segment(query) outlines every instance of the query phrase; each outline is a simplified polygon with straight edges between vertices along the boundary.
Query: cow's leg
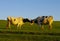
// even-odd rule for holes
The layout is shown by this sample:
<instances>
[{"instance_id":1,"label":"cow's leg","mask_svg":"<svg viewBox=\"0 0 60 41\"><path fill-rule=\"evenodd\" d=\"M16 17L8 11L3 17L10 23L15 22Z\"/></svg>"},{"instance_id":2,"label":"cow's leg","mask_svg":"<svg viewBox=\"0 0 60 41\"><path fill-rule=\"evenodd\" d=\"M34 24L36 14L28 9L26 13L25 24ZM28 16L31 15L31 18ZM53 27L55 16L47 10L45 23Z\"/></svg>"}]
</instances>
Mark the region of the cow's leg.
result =
<instances>
[{"instance_id":1,"label":"cow's leg","mask_svg":"<svg viewBox=\"0 0 60 41\"><path fill-rule=\"evenodd\" d=\"M19 24L17 24L17 31L19 28Z\"/></svg>"},{"instance_id":2,"label":"cow's leg","mask_svg":"<svg viewBox=\"0 0 60 41\"><path fill-rule=\"evenodd\" d=\"M21 27L21 25L19 23L17 26L17 30L20 31Z\"/></svg>"},{"instance_id":3,"label":"cow's leg","mask_svg":"<svg viewBox=\"0 0 60 41\"><path fill-rule=\"evenodd\" d=\"M7 29L10 28L10 22L8 20L7 25L6 29L7 27Z\"/></svg>"},{"instance_id":4,"label":"cow's leg","mask_svg":"<svg viewBox=\"0 0 60 41\"><path fill-rule=\"evenodd\" d=\"M19 24L19 31L21 28L21 24Z\"/></svg>"},{"instance_id":5,"label":"cow's leg","mask_svg":"<svg viewBox=\"0 0 60 41\"><path fill-rule=\"evenodd\" d=\"M21 29L21 26L23 25L19 24L17 25L17 29Z\"/></svg>"},{"instance_id":6,"label":"cow's leg","mask_svg":"<svg viewBox=\"0 0 60 41\"><path fill-rule=\"evenodd\" d=\"M50 22L49 27L50 31L52 28L52 24Z\"/></svg>"},{"instance_id":7,"label":"cow's leg","mask_svg":"<svg viewBox=\"0 0 60 41\"><path fill-rule=\"evenodd\" d=\"M9 24L9 28L11 29L10 25L10 21Z\"/></svg>"},{"instance_id":8,"label":"cow's leg","mask_svg":"<svg viewBox=\"0 0 60 41\"><path fill-rule=\"evenodd\" d=\"M22 27L24 24L25 23L21 24L20 25L20 29L22 29Z\"/></svg>"},{"instance_id":9,"label":"cow's leg","mask_svg":"<svg viewBox=\"0 0 60 41\"><path fill-rule=\"evenodd\" d=\"M44 26L42 24L41 26L42 30L44 30Z\"/></svg>"},{"instance_id":10,"label":"cow's leg","mask_svg":"<svg viewBox=\"0 0 60 41\"><path fill-rule=\"evenodd\" d=\"M7 30L9 28L10 31L12 31L10 26L11 24L9 21L8 23L7 26L8 24Z\"/></svg>"},{"instance_id":11,"label":"cow's leg","mask_svg":"<svg viewBox=\"0 0 60 41\"><path fill-rule=\"evenodd\" d=\"M52 25L53 21L52 19L49 23L49 29L51 30L52 29Z\"/></svg>"},{"instance_id":12,"label":"cow's leg","mask_svg":"<svg viewBox=\"0 0 60 41\"><path fill-rule=\"evenodd\" d=\"M49 25L49 29L51 30L52 29L52 25Z\"/></svg>"}]
</instances>

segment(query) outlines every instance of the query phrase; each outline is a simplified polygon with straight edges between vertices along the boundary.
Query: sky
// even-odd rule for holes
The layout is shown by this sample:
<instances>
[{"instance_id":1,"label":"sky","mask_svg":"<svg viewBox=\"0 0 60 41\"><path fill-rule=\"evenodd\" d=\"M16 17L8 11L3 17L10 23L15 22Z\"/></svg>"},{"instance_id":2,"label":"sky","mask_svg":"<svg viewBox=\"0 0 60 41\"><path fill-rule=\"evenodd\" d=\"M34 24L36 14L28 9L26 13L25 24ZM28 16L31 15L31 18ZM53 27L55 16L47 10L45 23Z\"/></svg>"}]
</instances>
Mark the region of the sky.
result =
<instances>
[{"instance_id":1,"label":"sky","mask_svg":"<svg viewBox=\"0 0 60 41\"><path fill-rule=\"evenodd\" d=\"M0 19L4 19L2 20L7 19L8 16L20 17L33 19L39 16L53 16L55 21L60 21L60 0L0 0Z\"/></svg>"}]
</instances>

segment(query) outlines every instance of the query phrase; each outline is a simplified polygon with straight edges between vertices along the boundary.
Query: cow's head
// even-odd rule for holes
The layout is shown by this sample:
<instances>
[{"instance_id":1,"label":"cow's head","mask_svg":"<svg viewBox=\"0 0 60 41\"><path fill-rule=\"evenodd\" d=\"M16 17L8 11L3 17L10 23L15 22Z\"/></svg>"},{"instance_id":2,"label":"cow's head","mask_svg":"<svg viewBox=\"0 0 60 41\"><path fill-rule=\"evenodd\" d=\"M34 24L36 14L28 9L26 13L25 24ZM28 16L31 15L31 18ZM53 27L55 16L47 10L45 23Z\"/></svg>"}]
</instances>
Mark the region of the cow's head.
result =
<instances>
[{"instance_id":1,"label":"cow's head","mask_svg":"<svg viewBox=\"0 0 60 41\"><path fill-rule=\"evenodd\" d=\"M34 24L34 20L32 20L30 22L32 26Z\"/></svg>"}]
</instances>

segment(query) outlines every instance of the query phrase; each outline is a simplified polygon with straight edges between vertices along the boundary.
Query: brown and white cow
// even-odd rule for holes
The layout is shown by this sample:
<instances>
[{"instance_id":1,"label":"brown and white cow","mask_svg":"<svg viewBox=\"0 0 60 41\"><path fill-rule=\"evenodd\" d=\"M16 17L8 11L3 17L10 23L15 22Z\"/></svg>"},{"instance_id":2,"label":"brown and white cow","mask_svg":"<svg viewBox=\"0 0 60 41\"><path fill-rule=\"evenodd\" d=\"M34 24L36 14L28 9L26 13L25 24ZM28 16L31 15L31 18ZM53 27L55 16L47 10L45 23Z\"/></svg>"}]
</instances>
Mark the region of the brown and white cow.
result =
<instances>
[{"instance_id":1,"label":"brown and white cow","mask_svg":"<svg viewBox=\"0 0 60 41\"><path fill-rule=\"evenodd\" d=\"M17 29L20 29L18 28L19 26L21 30L21 26L26 22L30 22L30 20L28 18L18 17L17 18L8 16L7 19L7 28L11 28L10 25L12 24L17 26Z\"/></svg>"}]
</instances>

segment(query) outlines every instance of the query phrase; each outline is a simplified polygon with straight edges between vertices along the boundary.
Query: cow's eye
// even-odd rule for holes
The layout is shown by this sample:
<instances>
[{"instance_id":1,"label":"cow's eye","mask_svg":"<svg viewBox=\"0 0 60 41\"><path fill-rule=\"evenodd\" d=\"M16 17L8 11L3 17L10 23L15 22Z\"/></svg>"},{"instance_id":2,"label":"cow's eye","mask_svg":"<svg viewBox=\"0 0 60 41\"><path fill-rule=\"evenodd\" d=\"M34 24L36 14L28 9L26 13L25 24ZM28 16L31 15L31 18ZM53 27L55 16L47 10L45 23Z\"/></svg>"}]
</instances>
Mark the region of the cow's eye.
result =
<instances>
[{"instance_id":1,"label":"cow's eye","mask_svg":"<svg viewBox=\"0 0 60 41\"><path fill-rule=\"evenodd\" d=\"M16 21L16 19L13 20Z\"/></svg>"}]
</instances>

